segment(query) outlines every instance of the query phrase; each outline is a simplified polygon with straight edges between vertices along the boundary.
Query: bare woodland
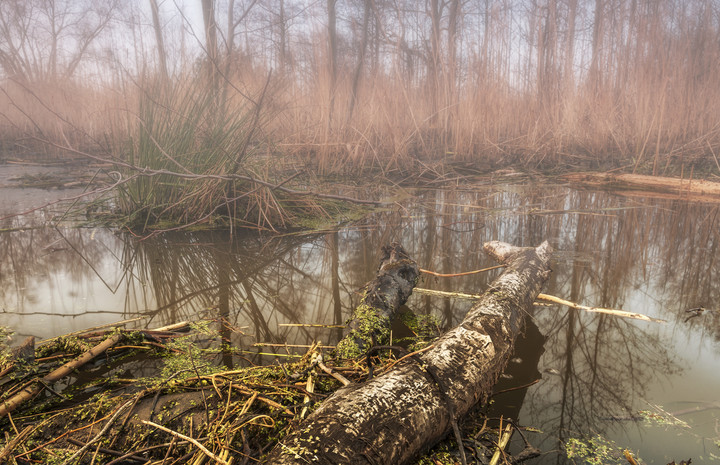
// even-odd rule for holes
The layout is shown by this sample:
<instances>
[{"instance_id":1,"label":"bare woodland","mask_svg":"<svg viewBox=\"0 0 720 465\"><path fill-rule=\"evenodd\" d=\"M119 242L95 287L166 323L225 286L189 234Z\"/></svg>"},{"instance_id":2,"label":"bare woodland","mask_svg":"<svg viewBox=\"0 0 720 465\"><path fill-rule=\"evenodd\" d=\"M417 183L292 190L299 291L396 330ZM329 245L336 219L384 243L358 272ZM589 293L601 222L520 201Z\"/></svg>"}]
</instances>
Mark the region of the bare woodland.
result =
<instances>
[{"instance_id":1,"label":"bare woodland","mask_svg":"<svg viewBox=\"0 0 720 465\"><path fill-rule=\"evenodd\" d=\"M4 152L58 151L57 146L98 152L109 151L108 140L122 139L136 119L136 100L155 83L183 84L201 79L217 90L219 104L230 108L262 106L263 134L273 141L273 150L285 154L309 156L325 172L351 167L392 168L417 159L442 159L447 162L500 161L536 165L549 162L575 165L611 162L654 174L666 173L669 165L718 167L720 104L719 92L720 4L713 0L395 0L239 0L135 1L5 0L0 3L0 135ZM31 145L33 138L56 144Z\"/></svg>"}]
</instances>

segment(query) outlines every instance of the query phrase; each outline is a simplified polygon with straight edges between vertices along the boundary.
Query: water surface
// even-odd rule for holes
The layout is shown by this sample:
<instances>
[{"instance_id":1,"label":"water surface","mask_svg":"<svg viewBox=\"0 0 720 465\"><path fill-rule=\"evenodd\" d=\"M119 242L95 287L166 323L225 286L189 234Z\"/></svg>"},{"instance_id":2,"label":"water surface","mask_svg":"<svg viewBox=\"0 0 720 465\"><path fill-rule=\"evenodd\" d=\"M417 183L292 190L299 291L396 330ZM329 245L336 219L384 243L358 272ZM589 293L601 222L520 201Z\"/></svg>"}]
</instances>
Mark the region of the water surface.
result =
<instances>
[{"instance_id":1,"label":"water surface","mask_svg":"<svg viewBox=\"0 0 720 465\"><path fill-rule=\"evenodd\" d=\"M720 269L717 260L720 232L718 205L620 195L546 183L496 184L488 182L462 188L420 191L396 209L371 216L359 224L319 235L272 238L214 232L169 234L144 240L105 229L33 227L33 221L46 221L49 215L2 219L0 238L0 324L14 329L18 335L44 338L135 317L137 327L154 327L201 317L222 318L240 331L232 335L232 343L253 352L255 342L305 344L317 339L332 345L341 335L338 329L289 327L288 323L342 324L358 297L354 292L373 277L382 245L399 240L423 268L442 273L470 271L494 264L482 252L483 242L497 239L524 246L537 245L548 239L555 249L553 272L544 292L587 305L628 310L667 320L666 324L649 323L551 306L534 308L528 316L528 327L499 390L537 383L495 397L498 413L518 417L521 424L542 430L527 437L547 454L533 463L563 463L557 451L568 438L599 434L638 453L648 463L662 464L692 458L694 463L709 463L720 455L720 331L719 311ZM406 306L417 313L437 315L445 329L457 325L472 302L415 294ZM479 293L500 271L454 278L425 278L419 285L426 288ZM674 412L687 425L637 419L639 411ZM701 306L708 310L693 319L685 310Z\"/></svg>"}]
</instances>

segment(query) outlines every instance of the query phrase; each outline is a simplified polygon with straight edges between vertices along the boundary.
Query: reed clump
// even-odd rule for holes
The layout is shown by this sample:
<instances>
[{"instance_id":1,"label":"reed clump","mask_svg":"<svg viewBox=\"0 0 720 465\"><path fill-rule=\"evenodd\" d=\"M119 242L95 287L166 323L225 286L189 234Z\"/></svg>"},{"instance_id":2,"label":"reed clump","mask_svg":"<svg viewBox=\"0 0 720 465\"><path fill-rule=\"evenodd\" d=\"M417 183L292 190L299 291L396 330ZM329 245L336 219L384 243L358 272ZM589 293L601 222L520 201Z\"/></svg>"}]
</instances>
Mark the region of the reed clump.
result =
<instances>
[{"instance_id":1,"label":"reed clump","mask_svg":"<svg viewBox=\"0 0 720 465\"><path fill-rule=\"evenodd\" d=\"M127 225L135 229L168 229L180 226L214 227L229 228L240 226L264 229L289 228L306 213L320 208L312 198L299 199L277 188L282 181L273 181L274 177L284 174L272 166L275 162L270 152L272 148L264 133L267 116L263 105L264 91L254 97L222 98L225 92L199 77L175 84L156 82L138 90L137 112L128 111L127 134L123 143L116 147L116 159L125 160L120 164L125 180L119 187L117 203Z\"/></svg>"},{"instance_id":2,"label":"reed clump","mask_svg":"<svg viewBox=\"0 0 720 465\"><path fill-rule=\"evenodd\" d=\"M506 2L502 5L449 2L424 10L366 3L336 11L334 2L314 4L312 8L297 0L288 0L278 12L264 11L255 3L221 13L204 1L204 38L160 8L153 19L156 48L139 39L149 33L141 23L142 12L130 6L119 14L135 13L125 32L134 37L134 53L98 59L99 55L81 53L66 73L53 66L35 70L33 62L55 63L61 56L43 44L46 17L8 3L5 16L19 19L0 31L0 43L26 37L29 49L18 48L0 66L0 158L42 151L74 157L90 154L97 160L126 163L119 209L136 227L210 222L272 229L292 225L299 209L312 216L325 206L277 188L302 169L323 175L356 176L361 173L403 176L458 170L484 172L503 167L562 170L611 169L643 174L711 177L720 174L719 7L712 2L667 0L627 2ZM111 31L99 28L96 37L114 41ZM36 13L55 4L50 1L38 4ZM63 45L69 53L75 43L71 39ZM175 48L166 40L180 37Z\"/></svg>"}]
</instances>

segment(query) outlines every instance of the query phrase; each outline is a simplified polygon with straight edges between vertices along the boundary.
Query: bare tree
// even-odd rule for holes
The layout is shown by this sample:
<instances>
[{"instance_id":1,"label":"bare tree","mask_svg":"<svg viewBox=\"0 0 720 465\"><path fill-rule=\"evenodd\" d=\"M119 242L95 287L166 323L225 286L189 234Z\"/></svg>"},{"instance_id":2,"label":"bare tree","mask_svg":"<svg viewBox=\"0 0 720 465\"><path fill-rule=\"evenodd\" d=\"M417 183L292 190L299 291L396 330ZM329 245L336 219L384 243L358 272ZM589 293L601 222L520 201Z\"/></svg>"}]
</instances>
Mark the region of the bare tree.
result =
<instances>
[{"instance_id":1,"label":"bare tree","mask_svg":"<svg viewBox=\"0 0 720 465\"><path fill-rule=\"evenodd\" d=\"M207 74L213 86L217 88L218 80L218 75L217 71L219 54L218 51L217 26L215 14L215 0L201 0L205 34L205 49L207 56Z\"/></svg>"},{"instance_id":2,"label":"bare tree","mask_svg":"<svg viewBox=\"0 0 720 465\"><path fill-rule=\"evenodd\" d=\"M89 55L91 46L103 30L107 27L119 5L118 0L103 2L60 0L5 0L0 3L0 65L7 76L23 81L49 81L72 78L83 61Z\"/></svg>"},{"instance_id":3,"label":"bare tree","mask_svg":"<svg viewBox=\"0 0 720 465\"><path fill-rule=\"evenodd\" d=\"M227 31L225 31L225 41L226 47L225 75L230 77L230 70L235 59L235 40L238 34L238 28L248 17L251 11L257 2L257 0L250 0L247 4L237 5L235 0L229 0L227 10ZM235 11L237 6L241 7L239 12Z\"/></svg>"},{"instance_id":4,"label":"bare tree","mask_svg":"<svg viewBox=\"0 0 720 465\"><path fill-rule=\"evenodd\" d=\"M588 81L591 87L596 92L601 83L600 68L600 56L602 48L603 32L604 4L605 0L595 0L595 12L593 22L592 45L592 54L590 66L588 73Z\"/></svg>"},{"instance_id":5,"label":"bare tree","mask_svg":"<svg viewBox=\"0 0 720 465\"><path fill-rule=\"evenodd\" d=\"M350 96L350 100L346 117L346 125L350 124L356 101L362 69L364 65L369 33L368 29L371 12L371 0L364 0L364 5L360 45L359 52L357 61L353 75L351 91Z\"/></svg>"},{"instance_id":6,"label":"bare tree","mask_svg":"<svg viewBox=\"0 0 720 465\"><path fill-rule=\"evenodd\" d=\"M336 5L337 0L327 0L328 34L328 66L329 88L329 98L328 111L327 130L329 135L332 124L337 78L337 31L336 24L337 20Z\"/></svg>"},{"instance_id":7,"label":"bare tree","mask_svg":"<svg viewBox=\"0 0 720 465\"><path fill-rule=\"evenodd\" d=\"M167 55L164 43L163 34L163 29L161 25L157 0L150 0L154 32L155 32L156 43L158 55L158 61L163 82L167 82L169 75L167 65Z\"/></svg>"},{"instance_id":8,"label":"bare tree","mask_svg":"<svg viewBox=\"0 0 720 465\"><path fill-rule=\"evenodd\" d=\"M566 92L572 89L574 82L573 68L575 47L576 34L577 0L568 0L568 8L567 31L565 47L565 58L564 65L565 65L563 78Z\"/></svg>"}]
</instances>

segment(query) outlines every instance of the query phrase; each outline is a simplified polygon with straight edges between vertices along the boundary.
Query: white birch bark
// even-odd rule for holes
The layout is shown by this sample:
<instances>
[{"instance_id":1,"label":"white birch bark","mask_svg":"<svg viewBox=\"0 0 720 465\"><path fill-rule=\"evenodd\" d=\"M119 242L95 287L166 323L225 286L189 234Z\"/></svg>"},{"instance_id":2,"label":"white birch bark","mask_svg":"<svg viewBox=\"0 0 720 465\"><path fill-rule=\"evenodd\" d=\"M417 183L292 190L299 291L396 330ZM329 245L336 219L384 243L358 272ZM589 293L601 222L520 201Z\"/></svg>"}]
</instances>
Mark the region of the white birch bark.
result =
<instances>
[{"instance_id":1,"label":"white birch bark","mask_svg":"<svg viewBox=\"0 0 720 465\"><path fill-rule=\"evenodd\" d=\"M552 250L547 241L536 248L520 248L499 242L485 243L484 250L507 267L504 273L494 281L482 297L470 310L460 325L437 340L432 348L417 359L409 359L396 369L361 385L351 385L338 391L328 399L273 450L265 460L266 464L359 464L388 465L408 463L419 453L441 440L451 429L451 410L460 417L478 402L485 402L512 352L515 339L521 331L524 313L530 307L550 273L549 263Z\"/></svg>"}]
</instances>

